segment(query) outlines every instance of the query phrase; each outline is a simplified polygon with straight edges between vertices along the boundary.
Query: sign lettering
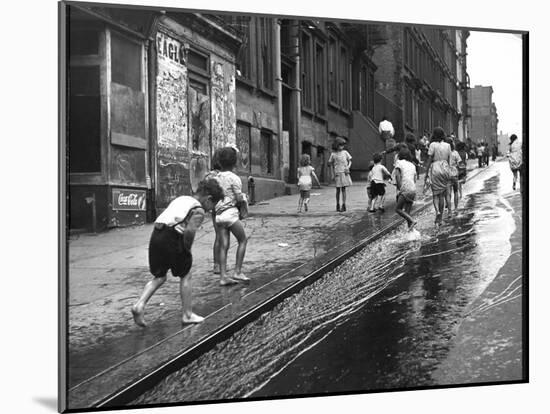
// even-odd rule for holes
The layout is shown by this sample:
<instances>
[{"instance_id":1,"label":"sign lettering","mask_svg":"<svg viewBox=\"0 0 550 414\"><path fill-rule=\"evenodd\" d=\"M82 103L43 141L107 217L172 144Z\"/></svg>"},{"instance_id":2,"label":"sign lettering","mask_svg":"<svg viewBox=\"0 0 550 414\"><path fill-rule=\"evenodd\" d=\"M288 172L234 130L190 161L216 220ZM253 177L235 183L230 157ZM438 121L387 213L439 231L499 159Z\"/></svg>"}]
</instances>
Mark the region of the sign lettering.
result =
<instances>
[{"instance_id":1,"label":"sign lettering","mask_svg":"<svg viewBox=\"0 0 550 414\"><path fill-rule=\"evenodd\" d=\"M146 192L143 190L134 190L116 189L112 189L113 201L113 210L130 210L145 211L146 207Z\"/></svg>"},{"instance_id":2,"label":"sign lettering","mask_svg":"<svg viewBox=\"0 0 550 414\"><path fill-rule=\"evenodd\" d=\"M159 55L172 61L185 66L185 45L178 41L162 33L157 33L157 50Z\"/></svg>"}]
</instances>

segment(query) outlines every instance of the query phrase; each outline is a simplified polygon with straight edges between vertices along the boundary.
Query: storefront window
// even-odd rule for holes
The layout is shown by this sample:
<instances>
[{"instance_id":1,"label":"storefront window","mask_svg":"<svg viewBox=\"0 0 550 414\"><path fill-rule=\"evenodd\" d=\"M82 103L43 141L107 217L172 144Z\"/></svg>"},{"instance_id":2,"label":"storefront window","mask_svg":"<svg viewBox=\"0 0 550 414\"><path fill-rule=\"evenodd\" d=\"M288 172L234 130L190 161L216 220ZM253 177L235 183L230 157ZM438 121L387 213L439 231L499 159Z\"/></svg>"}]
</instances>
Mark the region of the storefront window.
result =
<instances>
[{"instance_id":1,"label":"storefront window","mask_svg":"<svg viewBox=\"0 0 550 414\"><path fill-rule=\"evenodd\" d=\"M111 31L111 57L112 81L119 84L127 86L137 91L141 91L141 46Z\"/></svg>"}]
</instances>

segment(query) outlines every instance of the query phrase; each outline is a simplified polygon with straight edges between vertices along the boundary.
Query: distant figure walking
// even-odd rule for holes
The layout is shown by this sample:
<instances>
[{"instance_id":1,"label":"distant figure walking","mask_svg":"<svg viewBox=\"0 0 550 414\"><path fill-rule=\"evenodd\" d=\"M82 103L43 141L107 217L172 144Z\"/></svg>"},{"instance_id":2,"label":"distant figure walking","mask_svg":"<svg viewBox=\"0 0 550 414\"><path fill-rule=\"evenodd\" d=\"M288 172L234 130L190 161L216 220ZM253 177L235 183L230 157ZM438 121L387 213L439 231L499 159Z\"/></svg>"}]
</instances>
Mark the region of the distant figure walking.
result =
<instances>
[{"instance_id":1,"label":"distant figure walking","mask_svg":"<svg viewBox=\"0 0 550 414\"><path fill-rule=\"evenodd\" d=\"M513 190L515 190L518 176L518 172L521 180L521 168L523 164L522 155L522 148L521 144L518 140L516 134L512 134L510 137L509 150L507 155L509 162L510 168L513 174Z\"/></svg>"},{"instance_id":2,"label":"distant figure walking","mask_svg":"<svg viewBox=\"0 0 550 414\"><path fill-rule=\"evenodd\" d=\"M350 173L351 162L352 158L348 151L344 149L346 141L343 138L337 137L333 145L333 151L329 158L328 163L331 167L332 175L335 181L336 191L336 211L341 212L339 211L346 212L346 188L352 185ZM340 208L340 193L342 193L342 204Z\"/></svg>"},{"instance_id":3,"label":"distant figure walking","mask_svg":"<svg viewBox=\"0 0 550 414\"><path fill-rule=\"evenodd\" d=\"M393 125L390 121L387 120L386 116L383 116L382 120L379 124L379 133L381 137L385 142L389 139L394 137L395 133Z\"/></svg>"},{"instance_id":4,"label":"distant figure walking","mask_svg":"<svg viewBox=\"0 0 550 414\"><path fill-rule=\"evenodd\" d=\"M308 209L308 205L310 200L310 191L312 187L312 177L316 182L319 188L320 187L320 183L314 171L314 168L310 164L311 162L309 154L302 154L300 161L300 166L298 169L298 187L300 192L300 196L298 204L298 212L300 213L302 210L302 205L307 213Z\"/></svg>"},{"instance_id":5,"label":"distant figure walking","mask_svg":"<svg viewBox=\"0 0 550 414\"><path fill-rule=\"evenodd\" d=\"M137 325L145 327L146 325L144 318L145 307L152 296L166 281L168 270L171 270L173 276L180 278L180 292L183 313L182 318L182 323L201 323L204 318L192 312L192 292L190 271L192 263L191 247L193 243L196 231L200 228L206 212L211 210L217 202L223 198L223 190L215 179L208 179L200 182L196 193L192 196L181 196L173 200L155 222L153 231L151 235L148 254L150 271L154 278L146 284L140 297L131 309L134 320Z\"/></svg>"},{"instance_id":6,"label":"distant figure walking","mask_svg":"<svg viewBox=\"0 0 550 414\"><path fill-rule=\"evenodd\" d=\"M454 197L454 203L455 213L457 213L459 200L459 189L460 185L459 178L459 165L462 160L460 154L456 151L454 141L451 137L447 141L451 148L450 167L450 190L452 190ZM451 205L448 206L449 212L451 211Z\"/></svg>"},{"instance_id":7,"label":"distant figure walking","mask_svg":"<svg viewBox=\"0 0 550 414\"><path fill-rule=\"evenodd\" d=\"M444 130L440 127L436 127L433 131L431 144L429 146L425 180L429 180L433 196L433 202L436 214L435 224L441 225L445 202L450 209L450 193L449 189L450 179L450 166L451 148L449 144L444 142L445 136Z\"/></svg>"},{"instance_id":8,"label":"distant figure walking","mask_svg":"<svg viewBox=\"0 0 550 414\"><path fill-rule=\"evenodd\" d=\"M466 180L467 172L467 164L468 156L466 148L466 144L463 142L458 142L456 148L460 157L460 161L458 164L458 182L459 198L462 198L462 187Z\"/></svg>"}]
</instances>

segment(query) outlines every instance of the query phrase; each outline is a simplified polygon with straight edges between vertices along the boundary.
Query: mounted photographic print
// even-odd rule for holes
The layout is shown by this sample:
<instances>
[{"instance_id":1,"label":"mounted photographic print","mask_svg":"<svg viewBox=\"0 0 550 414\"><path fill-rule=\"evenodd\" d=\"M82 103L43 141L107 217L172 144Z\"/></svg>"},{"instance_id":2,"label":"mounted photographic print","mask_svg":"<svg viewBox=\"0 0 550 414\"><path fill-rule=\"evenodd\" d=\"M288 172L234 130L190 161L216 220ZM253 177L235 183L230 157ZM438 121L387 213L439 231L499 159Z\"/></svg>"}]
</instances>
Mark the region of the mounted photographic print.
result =
<instances>
[{"instance_id":1,"label":"mounted photographic print","mask_svg":"<svg viewBox=\"0 0 550 414\"><path fill-rule=\"evenodd\" d=\"M69 412L395 391L458 386L527 383L526 309L527 181L528 143L526 92L528 32L305 17L106 4L68 1L59 3L60 49L61 246L59 410ZM507 49L506 63L497 55Z\"/></svg>"}]
</instances>

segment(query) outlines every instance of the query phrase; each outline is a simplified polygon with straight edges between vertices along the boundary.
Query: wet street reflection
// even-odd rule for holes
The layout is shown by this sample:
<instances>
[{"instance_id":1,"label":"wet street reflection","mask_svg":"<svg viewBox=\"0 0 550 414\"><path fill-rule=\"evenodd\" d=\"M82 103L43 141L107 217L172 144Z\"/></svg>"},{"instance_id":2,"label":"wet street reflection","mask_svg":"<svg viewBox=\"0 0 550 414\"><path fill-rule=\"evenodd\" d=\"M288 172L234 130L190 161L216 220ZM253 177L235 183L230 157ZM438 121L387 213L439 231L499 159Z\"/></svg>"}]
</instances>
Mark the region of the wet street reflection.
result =
<instances>
[{"instance_id":1,"label":"wet street reflection","mask_svg":"<svg viewBox=\"0 0 550 414\"><path fill-rule=\"evenodd\" d=\"M418 216L419 241L407 241L402 227L370 245L310 286L281 303L275 308L184 368L168 377L133 403L144 404L271 396L289 396L316 393L361 391L438 385L431 375L448 354L459 325L467 315L473 302L494 278L511 253L510 236L515 230L513 211L503 194L510 189L502 183L503 168L496 167L485 171L465 187L458 214L445 220L443 226L435 229L433 210L429 209Z\"/></svg>"}]
</instances>

